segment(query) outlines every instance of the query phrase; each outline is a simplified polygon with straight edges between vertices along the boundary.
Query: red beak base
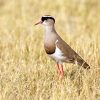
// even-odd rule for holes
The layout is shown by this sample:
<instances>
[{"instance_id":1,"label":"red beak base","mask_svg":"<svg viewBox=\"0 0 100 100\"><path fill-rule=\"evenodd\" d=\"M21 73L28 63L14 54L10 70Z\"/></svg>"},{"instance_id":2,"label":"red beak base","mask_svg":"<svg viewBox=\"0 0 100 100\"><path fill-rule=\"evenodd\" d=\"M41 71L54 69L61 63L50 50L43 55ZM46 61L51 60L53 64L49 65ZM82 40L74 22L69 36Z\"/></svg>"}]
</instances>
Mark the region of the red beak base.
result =
<instances>
[{"instance_id":1,"label":"red beak base","mask_svg":"<svg viewBox=\"0 0 100 100\"><path fill-rule=\"evenodd\" d=\"M35 24L35 25L42 24L42 21L40 21Z\"/></svg>"}]
</instances>

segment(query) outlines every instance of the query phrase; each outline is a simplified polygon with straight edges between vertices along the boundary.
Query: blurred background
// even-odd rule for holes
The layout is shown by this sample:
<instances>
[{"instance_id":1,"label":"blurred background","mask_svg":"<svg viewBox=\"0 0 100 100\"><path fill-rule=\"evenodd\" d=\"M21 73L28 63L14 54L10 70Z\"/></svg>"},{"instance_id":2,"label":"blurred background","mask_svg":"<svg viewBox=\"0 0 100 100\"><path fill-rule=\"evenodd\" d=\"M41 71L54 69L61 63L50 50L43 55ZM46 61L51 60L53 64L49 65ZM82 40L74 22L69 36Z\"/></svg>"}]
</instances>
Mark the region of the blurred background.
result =
<instances>
[{"instance_id":1,"label":"blurred background","mask_svg":"<svg viewBox=\"0 0 100 100\"><path fill-rule=\"evenodd\" d=\"M100 0L0 0L0 66L1 76L0 78L1 82L0 89L1 93L0 100L33 100L33 97L35 98L34 100L48 100L49 97L52 100L59 100L59 95L61 100L65 100L63 99L69 97L69 100L75 100L72 98L80 98L80 100L83 98L89 100L91 97L91 100L100 100L100 80L98 80L100 77L100 70L99 72L100 66ZM56 27L57 31L62 38L77 52L91 65L91 72L88 76L86 73L84 75L80 73L71 72L77 66L70 65L66 65L65 70L66 78L64 82L60 82L56 77L56 72L55 63L49 59L45 53L43 46L43 37L44 29L42 25L34 26L35 23L39 21L43 15L52 15L56 20ZM74 77L73 80L70 80L70 75L75 75L78 77L80 74L82 77L81 83L77 82L77 78ZM77 91L81 88L80 94L79 96Z\"/></svg>"},{"instance_id":2,"label":"blurred background","mask_svg":"<svg viewBox=\"0 0 100 100\"><path fill-rule=\"evenodd\" d=\"M100 1L98 0L61 0L57 0L53 1L47 0L40 0L42 1L36 0L0 0L0 31L1 29L0 35L4 33L6 34L7 31L11 33L9 34L12 34L12 31L17 30L17 27L20 32L19 28L23 28L25 32L26 31L32 31L28 33L30 33L33 32L34 24L35 23L39 20L40 20L41 16L48 14L54 16L56 19L57 26L58 30L64 33L65 34L91 34L98 34L99 36L100 28L99 30L100 25L100 21L99 23L100 17ZM18 35L18 32L17 33Z\"/></svg>"},{"instance_id":3,"label":"blurred background","mask_svg":"<svg viewBox=\"0 0 100 100\"><path fill-rule=\"evenodd\" d=\"M56 28L58 33L60 33L59 35L74 48L79 52L84 55L84 52L88 53L89 50L88 49L92 47L97 49L98 50L100 35L100 21L99 23L100 17L100 0L57 0L53 1L47 0L40 0L42 1L36 0L0 0L0 41L1 49L0 49L2 52L4 48L2 48L4 46L10 46L12 47L8 49L14 48L16 44L18 46L18 50L20 50L20 49L24 51L26 50L26 45L27 43L29 49L29 41L34 42L34 40L37 44L38 46L38 42L42 42L40 46L41 47L43 47L43 35L44 29L41 25L37 26L34 26L35 23L41 20L41 16L46 15L51 15L55 17L56 21ZM89 51L93 53L94 50L92 49ZM85 51L81 51L83 50L86 45ZM77 48L76 47L80 45L81 46ZM17 54L20 56L20 53ZM82 43L83 45L82 47L81 45ZM95 45L95 46L92 45L96 44ZM97 52L99 51L94 51ZM84 44L83 42L84 40Z\"/></svg>"}]
</instances>

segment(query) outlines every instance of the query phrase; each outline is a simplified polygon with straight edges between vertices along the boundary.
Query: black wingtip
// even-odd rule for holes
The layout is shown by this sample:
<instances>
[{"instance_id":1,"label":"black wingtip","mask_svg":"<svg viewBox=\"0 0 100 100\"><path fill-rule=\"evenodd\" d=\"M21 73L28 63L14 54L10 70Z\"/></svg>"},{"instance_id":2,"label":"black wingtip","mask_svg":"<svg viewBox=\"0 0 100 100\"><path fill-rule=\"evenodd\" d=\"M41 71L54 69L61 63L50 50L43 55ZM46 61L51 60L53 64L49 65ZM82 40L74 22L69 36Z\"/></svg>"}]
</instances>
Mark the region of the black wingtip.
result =
<instances>
[{"instance_id":1,"label":"black wingtip","mask_svg":"<svg viewBox=\"0 0 100 100\"><path fill-rule=\"evenodd\" d=\"M82 67L88 70L89 69L90 69L89 63L88 65L85 61L82 65Z\"/></svg>"}]
</instances>

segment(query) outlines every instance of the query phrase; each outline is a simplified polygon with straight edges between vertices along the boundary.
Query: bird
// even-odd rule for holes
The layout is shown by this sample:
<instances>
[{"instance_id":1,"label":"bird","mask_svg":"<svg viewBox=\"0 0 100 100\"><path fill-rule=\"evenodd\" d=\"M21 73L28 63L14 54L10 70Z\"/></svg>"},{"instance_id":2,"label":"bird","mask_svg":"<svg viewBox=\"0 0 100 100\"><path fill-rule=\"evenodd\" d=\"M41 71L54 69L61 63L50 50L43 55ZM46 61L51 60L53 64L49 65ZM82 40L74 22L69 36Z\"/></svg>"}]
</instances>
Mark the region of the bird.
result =
<instances>
[{"instance_id":1,"label":"bird","mask_svg":"<svg viewBox=\"0 0 100 100\"><path fill-rule=\"evenodd\" d=\"M90 69L89 63L88 65L87 62L83 60L84 59L70 47L60 36L56 31L55 28L55 18L53 16L49 15L45 15L43 16L42 16L40 21L35 24L35 25L42 24L45 28L44 43L44 47L45 51L49 57L53 59L56 63L57 68L57 72L58 76L62 75L60 76L64 77L64 72L63 63L71 63L76 64L80 66L81 66L86 69Z\"/></svg>"}]
</instances>

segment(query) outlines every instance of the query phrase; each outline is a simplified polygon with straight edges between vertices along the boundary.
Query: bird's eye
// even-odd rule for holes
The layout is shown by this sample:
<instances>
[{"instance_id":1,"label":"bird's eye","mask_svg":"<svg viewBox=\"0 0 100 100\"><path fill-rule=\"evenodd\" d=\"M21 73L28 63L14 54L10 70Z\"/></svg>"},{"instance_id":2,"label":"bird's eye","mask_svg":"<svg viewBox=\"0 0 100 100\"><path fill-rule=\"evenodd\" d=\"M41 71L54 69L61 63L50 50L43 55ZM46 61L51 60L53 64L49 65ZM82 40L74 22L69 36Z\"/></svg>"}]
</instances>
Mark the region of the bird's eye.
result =
<instances>
[{"instance_id":1,"label":"bird's eye","mask_svg":"<svg viewBox=\"0 0 100 100\"><path fill-rule=\"evenodd\" d=\"M41 20L43 21L45 21L49 18L45 17L42 17Z\"/></svg>"},{"instance_id":2,"label":"bird's eye","mask_svg":"<svg viewBox=\"0 0 100 100\"><path fill-rule=\"evenodd\" d=\"M47 21L48 19L49 18L45 17L44 21Z\"/></svg>"},{"instance_id":3,"label":"bird's eye","mask_svg":"<svg viewBox=\"0 0 100 100\"><path fill-rule=\"evenodd\" d=\"M48 19L45 19L46 22Z\"/></svg>"}]
</instances>

